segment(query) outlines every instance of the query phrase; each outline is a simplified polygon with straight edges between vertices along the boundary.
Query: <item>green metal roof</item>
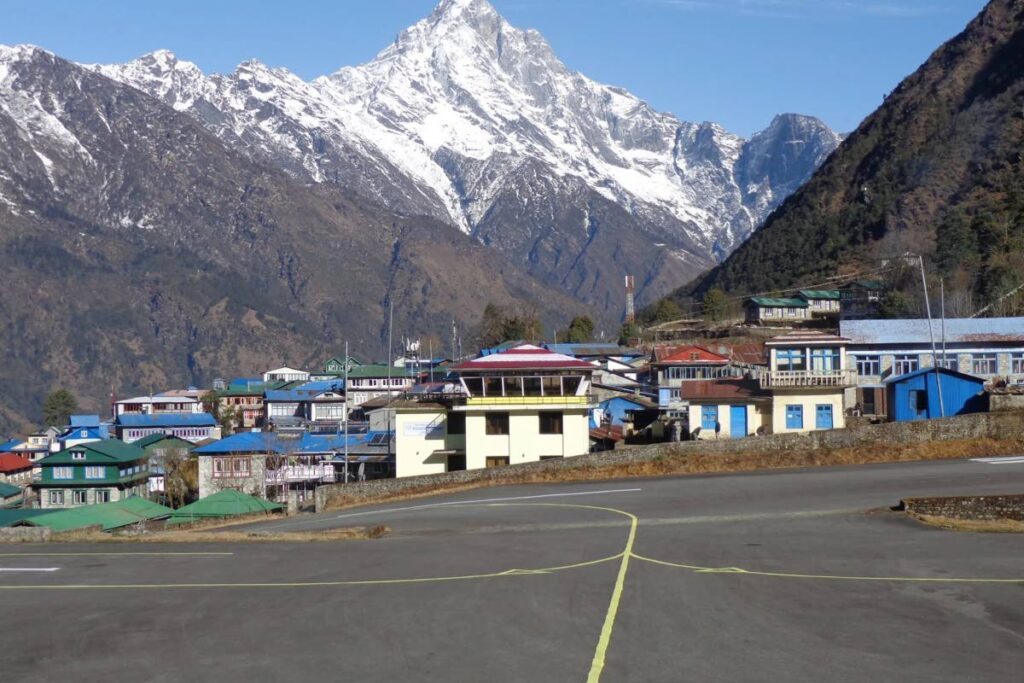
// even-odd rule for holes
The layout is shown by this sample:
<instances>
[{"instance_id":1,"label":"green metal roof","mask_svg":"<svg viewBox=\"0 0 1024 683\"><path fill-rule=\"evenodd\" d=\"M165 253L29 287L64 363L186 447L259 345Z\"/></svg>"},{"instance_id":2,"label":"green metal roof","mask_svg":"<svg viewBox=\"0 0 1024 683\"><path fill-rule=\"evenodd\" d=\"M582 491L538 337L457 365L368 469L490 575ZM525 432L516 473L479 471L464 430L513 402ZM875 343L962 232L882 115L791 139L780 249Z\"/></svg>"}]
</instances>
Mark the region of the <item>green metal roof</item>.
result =
<instances>
[{"instance_id":1,"label":"green metal roof","mask_svg":"<svg viewBox=\"0 0 1024 683\"><path fill-rule=\"evenodd\" d=\"M227 489L208 496L174 511L166 524L170 525L188 523L197 519L219 518L243 515L261 512L269 512L284 509L284 505L258 498L233 490Z\"/></svg>"},{"instance_id":2,"label":"green metal roof","mask_svg":"<svg viewBox=\"0 0 1024 683\"><path fill-rule=\"evenodd\" d=\"M5 482L0 482L0 498L8 498L18 495L23 491L20 487L9 484Z\"/></svg>"},{"instance_id":3,"label":"green metal roof","mask_svg":"<svg viewBox=\"0 0 1024 683\"><path fill-rule=\"evenodd\" d=\"M0 510L0 527L6 527L11 526L27 518L39 516L45 514L52 514L52 512L44 509L26 509L14 509Z\"/></svg>"},{"instance_id":4,"label":"green metal roof","mask_svg":"<svg viewBox=\"0 0 1024 683\"><path fill-rule=\"evenodd\" d=\"M840 300L840 294L839 290L800 290L799 295L807 299L817 299Z\"/></svg>"},{"instance_id":5,"label":"green metal roof","mask_svg":"<svg viewBox=\"0 0 1024 683\"><path fill-rule=\"evenodd\" d=\"M47 514L29 518L26 522L34 526L46 526L58 532L95 526L99 526L105 531L131 525L143 521L164 518L173 513L172 509L139 497L132 497L122 501L89 505L55 511L45 511Z\"/></svg>"},{"instance_id":6,"label":"green metal roof","mask_svg":"<svg viewBox=\"0 0 1024 683\"><path fill-rule=\"evenodd\" d=\"M46 457L38 461L38 465L79 464L108 464L112 462L130 462L146 458L145 452L134 444L128 444L116 439L107 439L99 441L85 443L76 445ZM85 451L86 459L72 459L72 452Z\"/></svg>"},{"instance_id":7,"label":"green metal roof","mask_svg":"<svg viewBox=\"0 0 1024 683\"><path fill-rule=\"evenodd\" d=\"M757 305L764 307L784 307L807 308L809 304L805 300L794 298L753 297L748 300Z\"/></svg>"},{"instance_id":8,"label":"green metal roof","mask_svg":"<svg viewBox=\"0 0 1024 683\"><path fill-rule=\"evenodd\" d=\"M156 433L146 436L131 443L141 449L145 449L152 445L164 440L172 440L180 443L191 449L195 448L195 444L176 436L172 435Z\"/></svg>"}]
</instances>

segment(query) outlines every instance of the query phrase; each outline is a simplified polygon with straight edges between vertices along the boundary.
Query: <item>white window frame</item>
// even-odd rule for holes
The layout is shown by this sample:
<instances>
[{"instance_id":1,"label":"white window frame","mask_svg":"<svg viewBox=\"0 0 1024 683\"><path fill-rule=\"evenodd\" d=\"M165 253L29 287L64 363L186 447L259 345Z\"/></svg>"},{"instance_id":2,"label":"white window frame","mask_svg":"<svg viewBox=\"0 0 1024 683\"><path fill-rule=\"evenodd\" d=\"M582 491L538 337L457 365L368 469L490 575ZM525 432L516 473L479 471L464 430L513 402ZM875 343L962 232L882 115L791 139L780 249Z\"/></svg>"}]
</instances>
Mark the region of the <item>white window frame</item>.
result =
<instances>
[{"instance_id":1,"label":"white window frame","mask_svg":"<svg viewBox=\"0 0 1024 683\"><path fill-rule=\"evenodd\" d=\"M998 353L978 353L971 356L971 366L973 375L994 375L998 374Z\"/></svg>"}]
</instances>

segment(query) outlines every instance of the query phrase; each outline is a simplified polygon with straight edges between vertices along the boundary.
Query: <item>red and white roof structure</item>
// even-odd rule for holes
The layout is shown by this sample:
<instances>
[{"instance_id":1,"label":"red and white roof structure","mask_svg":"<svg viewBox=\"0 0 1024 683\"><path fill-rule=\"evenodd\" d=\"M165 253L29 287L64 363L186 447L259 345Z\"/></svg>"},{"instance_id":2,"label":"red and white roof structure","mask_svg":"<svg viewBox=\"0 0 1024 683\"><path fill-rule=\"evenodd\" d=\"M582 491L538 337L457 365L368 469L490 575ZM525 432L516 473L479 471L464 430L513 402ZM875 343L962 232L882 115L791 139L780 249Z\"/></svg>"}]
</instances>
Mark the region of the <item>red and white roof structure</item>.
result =
<instances>
[{"instance_id":1,"label":"red and white roof structure","mask_svg":"<svg viewBox=\"0 0 1024 683\"><path fill-rule=\"evenodd\" d=\"M729 358L711 351L703 347L694 345L685 345L673 347L657 347L654 352L654 364L661 365L725 365L729 364Z\"/></svg>"},{"instance_id":2,"label":"red and white roof structure","mask_svg":"<svg viewBox=\"0 0 1024 683\"><path fill-rule=\"evenodd\" d=\"M452 368L455 372L464 373L539 370L595 370L595 365L567 355L556 353L534 345L524 344L510 349L464 362Z\"/></svg>"}]
</instances>

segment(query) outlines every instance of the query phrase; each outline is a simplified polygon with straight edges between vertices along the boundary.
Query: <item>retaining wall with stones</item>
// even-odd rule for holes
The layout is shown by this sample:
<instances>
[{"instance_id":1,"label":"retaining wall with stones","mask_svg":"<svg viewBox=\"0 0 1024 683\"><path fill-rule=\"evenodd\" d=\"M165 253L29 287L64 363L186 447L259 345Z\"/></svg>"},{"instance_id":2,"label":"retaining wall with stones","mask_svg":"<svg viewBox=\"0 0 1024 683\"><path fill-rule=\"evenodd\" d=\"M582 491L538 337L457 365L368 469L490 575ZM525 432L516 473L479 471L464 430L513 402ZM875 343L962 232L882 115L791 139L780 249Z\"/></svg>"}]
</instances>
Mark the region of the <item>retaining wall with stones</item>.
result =
<instances>
[{"instance_id":1,"label":"retaining wall with stones","mask_svg":"<svg viewBox=\"0 0 1024 683\"><path fill-rule=\"evenodd\" d=\"M5 528L0 528L0 543L41 542L48 542L52 534L52 529L45 527L9 527Z\"/></svg>"},{"instance_id":2,"label":"retaining wall with stones","mask_svg":"<svg viewBox=\"0 0 1024 683\"><path fill-rule=\"evenodd\" d=\"M911 498L901 500L901 506L904 510L916 514L964 520L983 520L987 521L1008 520L1024 521L1024 494L1006 495Z\"/></svg>"},{"instance_id":3,"label":"retaining wall with stones","mask_svg":"<svg viewBox=\"0 0 1024 683\"><path fill-rule=\"evenodd\" d=\"M810 452L822 449L844 449L883 444L903 445L974 439L1024 440L1024 412L1002 412L973 414L942 419L867 425L843 429L706 441L655 444L631 447L557 460L549 460L493 468L452 472L396 479L384 479L358 483L326 485L316 488L315 507L318 512L342 504L370 503L375 499L420 492L430 489L477 485L482 486L512 483L538 473L551 473L643 462L667 455L704 454L738 455L789 452Z\"/></svg>"}]
</instances>

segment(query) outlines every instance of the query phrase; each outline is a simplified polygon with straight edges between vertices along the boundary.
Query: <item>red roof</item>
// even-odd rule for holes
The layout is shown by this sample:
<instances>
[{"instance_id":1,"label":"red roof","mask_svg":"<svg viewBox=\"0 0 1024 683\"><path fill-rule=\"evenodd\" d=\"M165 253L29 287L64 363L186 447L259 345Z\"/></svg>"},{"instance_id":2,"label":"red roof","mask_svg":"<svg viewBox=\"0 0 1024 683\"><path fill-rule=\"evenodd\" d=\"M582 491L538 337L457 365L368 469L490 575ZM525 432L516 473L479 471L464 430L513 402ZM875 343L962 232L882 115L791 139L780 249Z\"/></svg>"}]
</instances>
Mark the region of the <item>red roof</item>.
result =
<instances>
[{"instance_id":1,"label":"red roof","mask_svg":"<svg viewBox=\"0 0 1024 683\"><path fill-rule=\"evenodd\" d=\"M594 370L594 365L563 354L554 353L546 349L532 345L526 344L461 363L452 369L458 372L517 370L575 370L579 369Z\"/></svg>"},{"instance_id":2,"label":"red roof","mask_svg":"<svg viewBox=\"0 0 1024 683\"><path fill-rule=\"evenodd\" d=\"M33 468L30 460L20 455L12 453L0 453L0 473L15 472Z\"/></svg>"},{"instance_id":3,"label":"red roof","mask_svg":"<svg viewBox=\"0 0 1024 683\"><path fill-rule=\"evenodd\" d=\"M611 426L595 428L590 430L590 438L594 439L609 440L616 442L624 440L623 429L621 425L613 425Z\"/></svg>"},{"instance_id":4,"label":"red roof","mask_svg":"<svg viewBox=\"0 0 1024 683\"><path fill-rule=\"evenodd\" d=\"M727 365L730 360L726 357L712 352L704 347L693 345L686 345L673 347L659 347L655 349L655 364L682 364L705 365Z\"/></svg>"}]
</instances>

